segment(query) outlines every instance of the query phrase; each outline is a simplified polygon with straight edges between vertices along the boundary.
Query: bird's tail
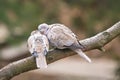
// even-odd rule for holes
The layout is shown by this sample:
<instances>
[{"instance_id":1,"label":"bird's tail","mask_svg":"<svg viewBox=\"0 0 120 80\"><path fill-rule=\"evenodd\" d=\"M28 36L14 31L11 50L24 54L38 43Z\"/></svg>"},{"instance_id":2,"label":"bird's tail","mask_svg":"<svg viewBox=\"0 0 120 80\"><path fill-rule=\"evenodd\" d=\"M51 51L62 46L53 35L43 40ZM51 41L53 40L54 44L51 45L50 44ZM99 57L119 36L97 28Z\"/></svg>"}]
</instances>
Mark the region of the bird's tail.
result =
<instances>
[{"instance_id":1,"label":"bird's tail","mask_svg":"<svg viewBox=\"0 0 120 80\"><path fill-rule=\"evenodd\" d=\"M82 58L86 60L87 60L90 64L91 60L81 49L75 49L72 51L74 51L79 54Z\"/></svg>"},{"instance_id":2,"label":"bird's tail","mask_svg":"<svg viewBox=\"0 0 120 80\"><path fill-rule=\"evenodd\" d=\"M43 54L38 54L38 57L36 57L36 62L37 68L47 68L47 64L45 55Z\"/></svg>"}]
</instances>

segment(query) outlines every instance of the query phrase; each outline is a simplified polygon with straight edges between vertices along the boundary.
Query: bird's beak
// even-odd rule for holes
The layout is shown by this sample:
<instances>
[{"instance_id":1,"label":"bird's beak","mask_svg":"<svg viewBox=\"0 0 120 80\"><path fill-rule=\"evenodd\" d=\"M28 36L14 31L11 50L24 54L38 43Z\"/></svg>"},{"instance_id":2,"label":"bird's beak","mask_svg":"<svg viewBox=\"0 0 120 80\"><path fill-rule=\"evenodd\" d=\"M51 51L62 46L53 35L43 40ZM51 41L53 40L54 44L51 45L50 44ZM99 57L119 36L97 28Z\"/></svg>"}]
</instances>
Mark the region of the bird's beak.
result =
<instances>
[{"instance_id":1,"label":"bird's beak","mask_svg":"<svg viewBox=\"0 0 120 80\"><path fill-rule=\"evenodd\" d=\"M40 30L40 33L42 34L46 33L42 30Z\"/></svg>"}]
</instances>

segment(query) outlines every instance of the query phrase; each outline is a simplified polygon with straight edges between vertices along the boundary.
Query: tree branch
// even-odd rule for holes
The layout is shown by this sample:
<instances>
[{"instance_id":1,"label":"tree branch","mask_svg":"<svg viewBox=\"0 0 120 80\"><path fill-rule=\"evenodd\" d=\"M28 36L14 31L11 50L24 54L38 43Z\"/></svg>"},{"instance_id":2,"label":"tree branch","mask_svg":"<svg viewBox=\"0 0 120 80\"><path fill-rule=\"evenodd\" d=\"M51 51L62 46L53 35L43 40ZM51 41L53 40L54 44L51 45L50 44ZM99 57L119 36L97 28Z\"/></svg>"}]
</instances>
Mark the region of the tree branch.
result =
<instances>
[{"instance_id":1,"label":"tree branch","mask_svg":"<svg viewBox=\"0 0 120 80\"><path fill-rule=\"evenodd\" d=\"M120 34L120 21L114 25L110 28L102 32L101 32L94 36L80 41L81 44L85 47L84 51L86 51L94 49L98 49L103 50L102 47L106 44L112 40ZM0 70L0 80L8 80L17 75L20 75L18 74L31 70L38 68L36 66L34 57L29 57L24 59L23 59L9 64ZM63 50L59 50L57 49L55 50L54 50L48 53L47 57L46 55L47 59L47 62L48 64L63 58L66 57L76 54L74 52L68 49Z\"/></svg>"}]
</instances>

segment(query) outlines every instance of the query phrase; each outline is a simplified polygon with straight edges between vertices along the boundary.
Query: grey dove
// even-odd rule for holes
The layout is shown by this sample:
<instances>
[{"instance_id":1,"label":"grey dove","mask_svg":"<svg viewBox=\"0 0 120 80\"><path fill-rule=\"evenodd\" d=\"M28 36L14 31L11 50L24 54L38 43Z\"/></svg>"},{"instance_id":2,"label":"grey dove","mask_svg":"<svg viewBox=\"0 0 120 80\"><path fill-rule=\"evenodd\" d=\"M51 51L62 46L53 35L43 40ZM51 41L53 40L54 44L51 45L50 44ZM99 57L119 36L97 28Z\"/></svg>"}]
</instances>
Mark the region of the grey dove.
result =
<instances>
[{"instance_id":1,"label":"grey dove","mask_svg":"<svg viewBox=\"0 0 120 80\"><path fill-rule=\"evenodd\" d=\"M31 54L35 57L36 61L36 64L37 68L47 68L47 64L45 55L46 55L49 49L49 44L48 40L46 36L41 34L37 29L36 31L32 31L30 37L28 39L28 48Z\"/></svg>"},{"instance_id":2,"label":"grey dove","mask_svg":"<svg viewBox=\"0 0 120 80\"><path fill-rule=\"evenodd\" d=\"M38 27L38 29L42 34L46 35L51 45L59 49L63 49L68 48L76 52L77 53L83 58L89 62L91 62L91 59L84 53L82 53L84 52L80 49L84 47L80 44L80 43L76 37L76 35L67 27L62 24L53 24L49 25L45 23L42 24L41 23Z\"/></svg>"}]
</instances>

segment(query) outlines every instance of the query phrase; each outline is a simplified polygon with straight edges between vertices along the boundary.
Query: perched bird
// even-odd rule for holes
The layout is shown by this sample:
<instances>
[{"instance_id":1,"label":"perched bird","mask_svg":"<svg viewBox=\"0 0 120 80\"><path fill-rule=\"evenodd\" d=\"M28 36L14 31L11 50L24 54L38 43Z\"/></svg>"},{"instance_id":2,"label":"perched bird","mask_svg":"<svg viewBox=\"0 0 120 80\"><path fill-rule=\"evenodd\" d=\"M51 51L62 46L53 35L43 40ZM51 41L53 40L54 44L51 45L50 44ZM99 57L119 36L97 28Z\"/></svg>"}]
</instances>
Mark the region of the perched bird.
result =
<instances>
[{"instance_id":1,"label":"perched bird","mask_svg":"<svg viewBox=\"0 0 120 80\"><path fill-rule=\"evenodd\" d=\"M84 48L80 43L76 37L76 35L67 27L62 24L53 24L49 25L45 23L42 23L44 24L40 24L38 27L38 31L39 29L40 33L46 35L51 45L59 49L63 49L68 48L76 52L77 53L83 58L89 62L91 62L91 59L84 53L83 52L81 49Z\"/></svg>"},{"instance_id":2,"label":"perched bird","mask_svg":"<svg viewBox=\"0 0 120 80\"><path fill-rule=\"evenodd\" d=\"M49 44L48 40L46 36L41 34L37 29L36 31L32 31L30 37L28 39L28 48L31 54L35 57L36 61L37 68L47 68L47 64L45 55L46 55L49 49Z\"/></svg>"}]
</instances>

